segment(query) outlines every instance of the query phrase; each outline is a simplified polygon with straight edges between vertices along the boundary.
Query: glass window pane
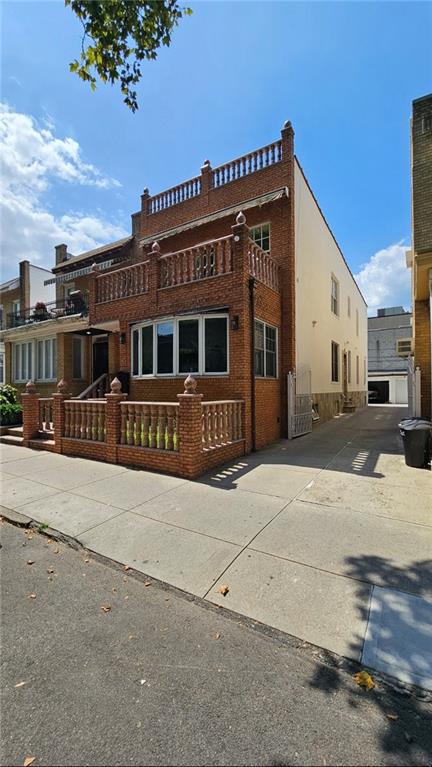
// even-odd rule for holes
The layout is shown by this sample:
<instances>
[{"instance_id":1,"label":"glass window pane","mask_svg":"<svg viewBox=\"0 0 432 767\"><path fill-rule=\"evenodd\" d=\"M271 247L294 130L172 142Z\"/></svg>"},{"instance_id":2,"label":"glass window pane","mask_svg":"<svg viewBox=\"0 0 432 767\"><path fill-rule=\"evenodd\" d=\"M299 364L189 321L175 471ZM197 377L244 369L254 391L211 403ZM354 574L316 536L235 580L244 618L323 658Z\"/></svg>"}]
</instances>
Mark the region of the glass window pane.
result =
<instances>
[{"instance_id":1,"label":"glass window pane","mask_svg":"<svg viewBox=\"0 0 432 767\"><path fill-rule=\"evenodd\" d=\"M153 374L153 325L149 325L141 328L142 340L142 368L141 373L144 375L149 375Z\"/></svg>"},{"instance_id":2,"label":"glass window pane","mask_svg":"<svg viewBox=\"0 0 432 767\"><path fill-rule=\"evenodd\" d=\"M224 316L220 318L205 318L205 372L219 373L220 372L227 372L227 320Z\"/></svg>"},{"instance_id":3,"label":"glass window pane","mask_svg":"<svg viewBox=\"0 0 432 767\"><path fill-rule=\"evenodd\" d=\"M14 379L17 380L19 379L19 347L16 343L13 348L14 350Z\"/></svg>"},{"instance_id":4,"label":"glass window pane","mask_svg":"<svg viewBox=\"0 0 432 767\"><path fill-rule=\"evenodd\" d=\"M276 329L267 325L265 329L266 345L266 377L276 377Z\"/></svg>"},{"instance_id":5,"label":"glass window pane","mask_svg":"<svg viewBox=\"0 0 432 767\"><path fill-rule=\"evenodd\" d=\"M49 340L45 340L44 345L44 378L49 379L50 377L50 342Z\"/></svg>"},{"instance_id":6,"label":"glass window pane","mask_svg":"<svg viewBox=\"0 0 432 767\"><path fill-rule=\"evenodd\" d=\"M173 372L173 322L165 322L157 324L157 372L160 374L167 374Z\"/></svg>"},{"instance_id":7,"label":"glass window pane","mask_svg":"<svg viewBox=\"0 0 432 767\"><path fill-rule=\"evenodd\" d=\"M53 339L52 342L52 379L56 380L57 376L57 346L56 339Z\"/></svg>"},{"instance_id":8,"label":"glass window pane","mask_svg":"<svg viewBox=\"0 0 432 767\"><path fill-rule=\"evenodd\" d=\"M187 373L198 372L198 320L194 319L192 320L183 320L179 321L179 373Z\"/></svg>"},{"instance_id":9,"label":"glass window pane","mask_svg":"<svg viewBox=\"0 0 432 767\"><path fill-rule=\"evenodd\" d=\"M78 379L82 378L82 342L80 338L73 338L73 369L72 374L74 379Z\"/></svg>"},{"instance_id":10,"label":"glass window pane","mask_svg":"<svg viewBox=\"0 0 432 767\"><path fill-rule=\"evenodd\" d=\"M29 380L32 379L32 342L28 342L30 343L27 343L27 376Z\"/></svg>"},{"instance_id":11,"label":"glass window pane","mask_svg":"<svg viewBox=\"0 0 432 767\"><path fill-rule=\"evenodd\" d=\"M134 330L132 334L132 375L138 375L138 367L139 345L139 330Z\"/></svg>"},{"instance_id":12,"label":"glass window pane","mask_svg":"<svg viewBox=\"0 0 432 767\"><path fill-rule=\"evenodd\" d=\"M37 345L37 379L42 379L43 377L43 342L38 340Z\"/></svg>"},{"instance_id":13,"label":"glass window pane","mask_svg":"<svg viewBox=\"0 0 432 767\"><path fill-rule=\"evenodd\" d=\"M254 351L255 367L255 375L262 376L264 375L264 326L262 322L255 321L255 347Z\"/></svg>"}]
</instances>

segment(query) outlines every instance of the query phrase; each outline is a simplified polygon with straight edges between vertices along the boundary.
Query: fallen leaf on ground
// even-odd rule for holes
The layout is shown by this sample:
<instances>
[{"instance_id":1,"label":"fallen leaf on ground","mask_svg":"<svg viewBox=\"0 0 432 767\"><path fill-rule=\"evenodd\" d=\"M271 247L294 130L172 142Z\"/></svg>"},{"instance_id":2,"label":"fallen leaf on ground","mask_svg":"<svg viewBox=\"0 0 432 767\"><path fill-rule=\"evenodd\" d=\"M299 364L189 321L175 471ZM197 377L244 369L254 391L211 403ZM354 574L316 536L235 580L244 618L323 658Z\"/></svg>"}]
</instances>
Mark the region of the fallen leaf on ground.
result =
<instances>
[{"instance_id":1,"label":"fallen leaf on ground","mask_svg":"<svg viewBox=\"0 0 432 767\"><path fill-rule=\"evenodd\" d=\"M60 549L58 548L57 547L54 551L54 554L58 554L60 553Z\"/></svg>"},{"instance_id":2,"label":"fallen leaf on ground","mask_svg":"<svg viewBox=\"0 0 432 767\"><path fill-rule=\"evenodd\" d=\"M32 765L36 759L36 757L33 757L29 756L24 758L23 767L30 767L30 765Z\"/></svg>"},{"instance_id":3,"label":"fallen leaf on ground","mask_svg":"<svg viewBox=\"0 0 432 767\"><path fill-rule=\"evenodd\" d=\"M54 573L54 568L55 567L51 566L47 569L47 573L51 574Z\"/></svg>"},{"instance_id":4,"label":"fallen leaf on ground","mask_svg":"<svg viewBox=\"0 0 432 767\"><path fill-rule=\"evenodd\" d=\"M127 565L124 565L123 570L125 571L127 571L131 568Z\"/></svg>"},{"instance_id":5,"label":"fallen leaf on ground","mask_svg":"<svg viewBox=\"0 0 432 767\"><path fill-rule=\"evenodd\" d=\"M129 598L128 594L127 596L126 594L124 597L124 600L128 600Z\"/></svg>"},{"instance_id":6,"label":"fallen leaf on ground","mask_svg":"<svg viewBox=\"0 0 432 767\"><path fill-rule=\"evenodd\" d=\"M85 559L85 563L89 563L91 561L89 559Z\"/></svg>"},{"instance_id":7,"label":"fallen leaf on ground","mask_svg":"<svg viewBox=\"0 0 432 767\"><path fill-rule=\"evenodd\" d=\"M139 638L137 636L137 635L130 634L128 638L130 640Z\"/></svg>"},{"instance_id":8,"label":"fallen leaf on ground","mask_svg":"<svg viewBox=\"0 0 432 767\"><path fill-rule=\"evenodd\" d=\"M103 605L102 604L101 609L104 613L107 613L111 611L111 606L109 605Z\"/></svg>"},{"instance_id":9,"label":"fallen leaf on ground","mask_svg":"<svg viewBox=\"0 0 432 767\"><path fill-rule=\"evenodd\" d=\"M367 671L363 670L364 671L359 672L354 675L354 679L357 684L358 685L368 690L372 690L375 686L375 682L371 676Z\"/></svg>"},{"instance_id":10,"label":"fallen leaf on ground","mask_svg":"<svg viewBox=\"0 0 432 767\"><path fill-rule=\"evenodd\" d=\"M54 541L52 539L48 539L47 542L47 544L52 544Z\"/></svg>"},{"instance_id":11,"label":"fallen leaf on ground","mask_svg":"<svg viewBox=\"0 0 432 767\"><path fill-rule=\"evenodd\" d=\"M112 588L112 593L113 593L117 592L117 588L115 587Z\"/></svg>"},{"instance_id":12,"label":"fallen leaf on ground","mask_svg":"<svg viewBox=\"0 0 432 767\"><path fill-rule=\"evenodd\" d=\"M148 587L152 585L152 581L146 581L144 584L145 587Z\"/></svg>"},{"instance_id":13,"label":"fallen leaf on ground","mask_svg":"<svg viewBox=\"0 0 432 767\"><path fill-rule=\"evenodd\" d=\"M28 597L31 599L35 599L37 595L35 595L37 594L33 592L28 595Z\"/></svg>"},{"instance_id":14,"label":"fallen leaf on ground","mask_svg":"<svg viewBox=\"0 0 432 767\"><path fill-rule=\"evenodd\" d=\"M214 638L217 640L220 639L220 635L221 636L219 632L216 633Z\"/></svg>"},{"instance_id":15,"label":"fallen leaf on ground","mask_svg":"<svg viewBox=\"0 0 432 767\"><path fill-rule=\"evenodd\" d=\"M229 592L229 586L227 585L221 585L218 591L224 596Z\"/></svg>"},{"instance_id":16,"label":"fallen leaf on ground","mask_svg":"<svg viewBox=\"0 0 432 767\"><path fill-rule=\"evenodd\" d=\"M395 721L399 718L397 714L393 713L388 713L387 716L388 719L391 720Z\"/></svg>"},{"instance_id":17,"label":"fallen leaf on ground","mask_svg":"<svg viewBox=\"0 0 432 767\"><path fill-rule=\"evenodd\" d=\"M27 683L24 681L22 681L14 685L15 688L19 688L24 686Z\"/></svg>"},{"instance_id":18,"label":"fallen leaf on ground","mask_svg":"<svg viewBox=\"0 0 432 767\"><path fill-rule=\"evenodd\" d=\"M30 559L28 561L27 559L27 564L30 565L34 564L34 561Z\"/></svg>"}]
</instances>

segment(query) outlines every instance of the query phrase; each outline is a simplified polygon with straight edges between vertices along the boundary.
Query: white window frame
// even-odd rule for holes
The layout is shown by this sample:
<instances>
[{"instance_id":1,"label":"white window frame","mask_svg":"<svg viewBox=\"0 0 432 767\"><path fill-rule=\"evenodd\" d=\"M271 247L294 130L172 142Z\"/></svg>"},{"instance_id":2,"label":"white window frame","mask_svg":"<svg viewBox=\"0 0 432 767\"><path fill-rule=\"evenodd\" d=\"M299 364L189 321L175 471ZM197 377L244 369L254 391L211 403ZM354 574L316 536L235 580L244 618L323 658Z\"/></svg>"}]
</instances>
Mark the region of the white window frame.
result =
<instances>
[{"instance_id":1,"label":"white window frame","mask_svg":"<svg viewBox=\"0 0 432 767\"><path fill-rule=\"evenodd\" d=\"M35 365L34 345L33 341L26 341L24 342L14 342L12 349L12 379L14 383L26 383L29 379L33 380ZM23 372L22 357L22 347L26 346L26 361ZM29 372L29 364L28 366L29 356L31 361L31 369Z\"/></svg>"},{"instance_id":2,"label":"white window frame","mask_svg":"<svg viewBox=\"0 0 432 767\"><path fill-rule=\"evenodd\" d=\"M333 340L331 340L331 382L335 384L340 384L340 377L341 373L340 368L340 344ZM333 376L333 345L337 346L337 373L338 377L336 380Z\"/></svg>"},{"instance_id":3,"label":"white window frame","mask_svg":"<svg viewBox=\"0 0 432 767\"><path fill-rule=\"evenodd\" d=\"M257 323L261 324L263 327L263 337L264 345L263 349L264 355L263 375L255 374L255 347L254 350L254 378L259 379L277 380L279 376L278 362L279 354L279 340L278 327L264 321L257 317L254 317L254 324ZM276 348L275 347L276 361L276 371L275 375L267 375L266 366L266 327L269 327L275 330Z\"/></svg>"},{"instance_id":4,"label":"white window frame","mask_svg":"<svg viewBox=\"0 0 432 767\"><path fill-rule=\"evenodd\" d=\"M258 224L249 228L249 237L267 253L271 253L271 222L267 221ZM262 244L262 228L268 225L269 231L268 237L269 239L269 245L268 249L263 249L261 244L254 239L253 233L260 230L260 240Z\"/></svg>"},{"instance_id":5,"label":"white window frame","mask_svg":"<svg viewBox=\"0 0 432 767\"><path fill-rule=\"evenodd\" d=\"M34 355L33 354L35 367L34 374L34 381L49 382L57 380L57 349L55 350L55 354L53 354L53 343L57 341L56 336L49 337L44 337L35 339L34 344L35 344ZM39 348L38 344L42 342L43 354L43 373L42 377L39 377ZM46 351L46 342L48 342L48 353L49 361L47 366Z\"/></svg>"},{"instance_id":6,"label":"white window frame","mask_svg":"<svg viewBox=\"0 0 432 767\"><path fill-rule=\"evenodd\" d=\"M335 316L339 317L340 311L340 285L338 280L333 273L331 276L331 311ZM334 296L333 291L333 286L336 286L336 296Z\"/></svg>"},{"instance_id":7,"label":"white window frame","mask_svg":"<svg viewBox=\"0 0 432 767\"><path fill-rule=\"evenodd\" d=\"M198 371L190 371L191 375L197 375L205 377L227 377L230 372L230 352L229 317L228 313L206 313L186 315L170 316L131 325L130 340L130 362L131 376L134 380L141 379L166 378L187 378L189 372L179 372L179 322L186 320L193 320L198 321ZM227 355L227 370L220 372L205 372L205 323L206 319L226 319ZM173 323L173 373L157 373L157 325L169 322ZM142 327L153 327L153 372L148 374L133 374L133 332L138 331L138 371L142 370Z\"/></svg>"},{"instance_id":8,"label":"white window frame","mask_svg":"<svg viewBox=\"0 0 432 767\"><path fill-rule=\"evenodd\" d=\"M72 380L83 380L85 377L85 356L84 349L85 351L84 337L77 335L73 335L72 340L72 351L71 358L72 366L71 364L72 370ZM73 369L73 345L75 341L79 341L81 347L80 368L81 376L77 377L73 375L74 370Z\"/></svg>"},{"instance_id":9,"label":"white window frame","mask_svg":"<svg viewBox=\"0 0 432 767\"><path fill-rule=\"evenodd\" d=\"M5 383L5 352L2 348L2 350L0 350L0 361L1 359L0 366L0 385L6 384Z\"/></svg>"},{"instance_id":10,"label":"white window frame","mask_svg":"<svg viewBox=\"0 0 432 767\"><path fill-rule=\"evenodd\" d=\"M13 301L12 302L12 313L15 317L16 316L20 314L20 300L18 299Z\"/></svg>"}]
</instances>

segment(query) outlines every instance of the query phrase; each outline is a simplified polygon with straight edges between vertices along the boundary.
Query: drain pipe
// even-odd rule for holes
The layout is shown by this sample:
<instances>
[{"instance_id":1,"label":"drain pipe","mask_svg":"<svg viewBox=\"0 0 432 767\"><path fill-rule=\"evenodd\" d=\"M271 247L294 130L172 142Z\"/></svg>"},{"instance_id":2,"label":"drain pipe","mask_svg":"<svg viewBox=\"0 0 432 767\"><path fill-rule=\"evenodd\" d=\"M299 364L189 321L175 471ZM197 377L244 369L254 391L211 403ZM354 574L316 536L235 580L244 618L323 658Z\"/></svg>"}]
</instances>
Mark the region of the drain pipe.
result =
<instances>
[{"instance_id":1,"label":"drain pipe","mask_svg":"<svg viewBox=\"0 0 432 767\"><path fill-rule=\"evenodd\" d=\"M256 452L256 409L255 386L255 364L254 360L255 340L255 324L254 320L255 310L255 280L252 276L249 280L249 298L250 308L251 338L250 361L250 368L251 390L250 394L251 398L251 414L252 436L252 452Z\"/></svg>"}]
</instances>

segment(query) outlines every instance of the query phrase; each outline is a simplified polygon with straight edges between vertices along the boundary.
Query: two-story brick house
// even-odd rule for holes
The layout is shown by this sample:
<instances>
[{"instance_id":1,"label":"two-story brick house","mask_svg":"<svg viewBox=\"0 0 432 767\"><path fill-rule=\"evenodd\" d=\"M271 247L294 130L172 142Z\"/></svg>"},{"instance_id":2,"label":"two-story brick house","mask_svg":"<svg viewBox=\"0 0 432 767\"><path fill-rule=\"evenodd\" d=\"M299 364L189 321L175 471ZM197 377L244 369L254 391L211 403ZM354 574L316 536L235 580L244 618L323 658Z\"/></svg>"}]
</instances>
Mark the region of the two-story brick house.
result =
<instances>
[{"instance_id":1,"label":"two-story brick house","mask_svg":"<svg viewBox=\"0 0 432 767\"><path fill-rule=\"evenodd\" d=\"M133 214L131 237L77 257L68 257L66 246L57 246L53 280L63 291L69 284L82 295L88 294L88 316L70 318L71 326L56 327L58 358L57 378L65 378L73 396L87 385L118 373L131 402L175 402L189 373L198 380L198 390L207 402L236 400L244 403L243 428L246 451L263 446L287 434L287 375L296 368L310 369L310 408L323 421L342 411L347 404L353 407L366 405L367 328L365 302L294 155L294 134L290 123L285 124L279 140L215 169L205 160L199 176L153 196L145 188L139 212Z\"/></svg>"}]
</instances>

